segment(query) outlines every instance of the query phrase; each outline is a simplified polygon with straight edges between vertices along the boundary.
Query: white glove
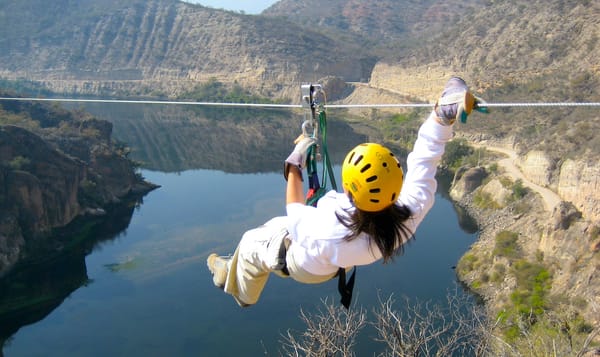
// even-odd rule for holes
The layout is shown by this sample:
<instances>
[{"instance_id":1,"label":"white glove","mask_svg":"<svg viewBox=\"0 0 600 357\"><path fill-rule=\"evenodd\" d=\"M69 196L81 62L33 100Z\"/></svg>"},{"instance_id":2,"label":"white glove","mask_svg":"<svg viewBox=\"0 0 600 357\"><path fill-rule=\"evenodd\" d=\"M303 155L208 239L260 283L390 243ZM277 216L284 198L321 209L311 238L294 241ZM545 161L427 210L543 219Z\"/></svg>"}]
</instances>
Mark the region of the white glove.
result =
<instances>
[{"instance_id":1,"label":"white glove","mask_svg":"<svg viewBox=\"0 0 600 357\"><path fill-rule=\"evenodd\" d=\"M474 109L481 112L485 113L489 112L482 99L474 96L470 91L465 81L458 77L452 77L447 83L441 96L435 106L435 111L438 118L438 122L443 125L453 125L457 118L462 122L465 123L468 117Z\"/></svg>"},{"instance_id":2,"label":"white glove","mask_svg":"<svg viewBox=\"0 0 600 357\"><path fill-rule=\"evenodd\" d=\"M285 161L284 170L284 176L286 180L287 180L291 164L297 167L302 171L306 164L307 155L309 148L316 144L316 139L311 137L303 137L297 144L292 152Z\"/></svg>"}]
</instances>

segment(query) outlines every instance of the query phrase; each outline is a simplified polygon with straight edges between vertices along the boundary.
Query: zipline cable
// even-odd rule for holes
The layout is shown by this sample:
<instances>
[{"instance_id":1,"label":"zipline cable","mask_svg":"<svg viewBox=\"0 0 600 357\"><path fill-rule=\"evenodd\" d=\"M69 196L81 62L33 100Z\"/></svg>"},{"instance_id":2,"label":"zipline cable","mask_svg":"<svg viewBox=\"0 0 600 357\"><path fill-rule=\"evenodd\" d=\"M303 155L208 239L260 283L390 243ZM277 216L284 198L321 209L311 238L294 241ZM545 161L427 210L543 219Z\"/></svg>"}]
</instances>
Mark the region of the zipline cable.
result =
<instances>
[{"instance_id":1,"label":"zipline cable","mask_svg":"<svg viewBox=\"0 0 600 357\"><path fill-rule=\"evenodd\" d=\"M85 103L104 103L127 104L143 104L180 105L186 105L224 107L245 107L268 108L291 108L298 109L303 108L303 105L264 103L232 103L210 102L176 101L142 100L93 99L55 98L26 98L0 97L0 101L27 101L50 102ZM520 103L516 102L512 103L492 103L486 102L484 106L491 107L600 107L600 102L530 102ZM402 103L400 104L335 104L324 105L324 108L329 109L371 108L430 108L434 106L434 103Z\"/></svg>"}]
</instances>

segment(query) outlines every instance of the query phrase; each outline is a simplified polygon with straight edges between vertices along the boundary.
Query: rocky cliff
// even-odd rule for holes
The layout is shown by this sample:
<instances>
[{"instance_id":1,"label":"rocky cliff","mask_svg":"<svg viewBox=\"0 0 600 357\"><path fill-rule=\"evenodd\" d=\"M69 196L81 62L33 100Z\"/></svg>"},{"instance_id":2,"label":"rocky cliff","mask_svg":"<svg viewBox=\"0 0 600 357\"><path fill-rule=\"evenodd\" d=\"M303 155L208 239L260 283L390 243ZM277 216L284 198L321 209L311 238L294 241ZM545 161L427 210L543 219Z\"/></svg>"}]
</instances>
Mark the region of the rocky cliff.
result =
<instances>
[{"instance_id":1,"label":"rocky cliff","mask_svg":"<svg viewBox=\"0 0 600 357\"><path fill-rule=\"evenodd\" d=\"M44 106L3 103L0 109L0 131L0 276L28 252L28 248L37 245L44 245L44 239L51 234L53 229L65 226L79 216L87 214L103 214L105 205L117 202L130 194L141 194L153 188L151 184L146 183L136 174L131 161L125 157L123 149L114 146L110 139L112 127L110 123L90 118L79 118L76 114ZM5 124L8 122L17 122L31 129ZM60 120L55 126L51 121Z\"/></svg>"},{"instance_id":2,"label":"rocky cliff","mask_svg":"<svg viewBox=\"0 0 600 357\"><path fill-rule=\"evenodd\" d=\"M251 16L211 9L174 0L140 0L125 2L106 0L100 2L59 0L50 4L32 0L12 0L0 4L0 77L11 79L22 78L41 82L49 88L58 92L114 95L127 94L162 96L172 96L211 78L216 78L225 83L238 83L263 95L295 99L299 84L331 75L341 77L348 81L356 81L367 77L372 63L368 56L362 56L360 48L338 42L325 35L287 22L281 19ZM36 13L39 19L27 18Z\"/></svg>"},{"instance_id":3,"label":"rocky cliff","mask_svg":"<svg viewBox=\"0 0 600 357\"><path fill-rule=\"evenodd\" d=\"M583 215L585 218L595 222L600 222L600 169L598 165L598 161L593 160L575 159L569 159L558 161L553 160L546 153L534 150L528 153L519 160L519 166L526 177L531 181L539 185L550 188L555 192L565 201L571 202Z\"/></svg>"}]
</instances>

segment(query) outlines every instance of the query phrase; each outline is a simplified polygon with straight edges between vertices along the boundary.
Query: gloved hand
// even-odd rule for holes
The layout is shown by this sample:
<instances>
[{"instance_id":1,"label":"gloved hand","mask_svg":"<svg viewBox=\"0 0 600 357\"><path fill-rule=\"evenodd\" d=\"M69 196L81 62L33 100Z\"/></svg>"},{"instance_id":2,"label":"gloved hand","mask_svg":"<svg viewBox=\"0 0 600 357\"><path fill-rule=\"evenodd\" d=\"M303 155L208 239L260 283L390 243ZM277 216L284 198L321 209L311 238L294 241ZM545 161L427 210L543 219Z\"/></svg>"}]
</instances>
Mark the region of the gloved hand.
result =
<instances>
[{"instance_id":1,"label":"gloved hand","mask_svg":"<svg viewBox=\"0 0 600 357\"><path fill-rule=\"evenodd\" d=\"M302 171L306 164L307 155L309 148L316 144L316 139L312 137L301 137L297 144L292 152L285 161L284 170L284 176L287 182L289 171L292 164L297 167Z\"/></svg>"},{"instance_id":2,"label":"gloved hand","mask_svg":"<svg viewBox=\"0 0 600 357\"><path fill-rule=\"evenodd\" d=\"M466 122L468 116L474 109L488 114L488 110L483 100L474 96L469 90L465 81L458 77L452 77L447 83L441 96L435 106L435 111L439 119L440 124L445 125L453 125L455 121L458 117L462 123Z\"/></svg>"}]
</instances>

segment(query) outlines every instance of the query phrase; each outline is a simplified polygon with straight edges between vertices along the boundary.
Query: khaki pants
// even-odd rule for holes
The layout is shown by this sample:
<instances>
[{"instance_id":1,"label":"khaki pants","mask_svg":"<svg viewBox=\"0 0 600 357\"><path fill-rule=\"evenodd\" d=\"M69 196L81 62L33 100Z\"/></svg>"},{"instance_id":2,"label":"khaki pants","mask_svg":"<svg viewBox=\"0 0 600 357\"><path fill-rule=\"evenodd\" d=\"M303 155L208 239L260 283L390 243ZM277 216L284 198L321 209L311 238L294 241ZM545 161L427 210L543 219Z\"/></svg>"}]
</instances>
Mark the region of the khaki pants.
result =
<instances>
[{"instance_id":1,"label":"khaki pants","mask_svg":"<svg viewBox=\"0 0 600 357\"><path fill-rule=\"evenodd\" d=\"M244 234L233 255L229 269L224 291L233 296L240 306L254 305L258 300L267 282L270 273L274 273L282 277L289 277L279 270L273 269L273 261L275 260L282 232L285 234L286 222L286 217L276 217L259 227L248 231ZM291 254L286 254L287 269L291 278L302 283L312 284L325 282L333 278L337 273L325 276L313 275L296 264ZM292 244L288 238L284 238L286 246Z\"/></svg>"}]
</instances>

